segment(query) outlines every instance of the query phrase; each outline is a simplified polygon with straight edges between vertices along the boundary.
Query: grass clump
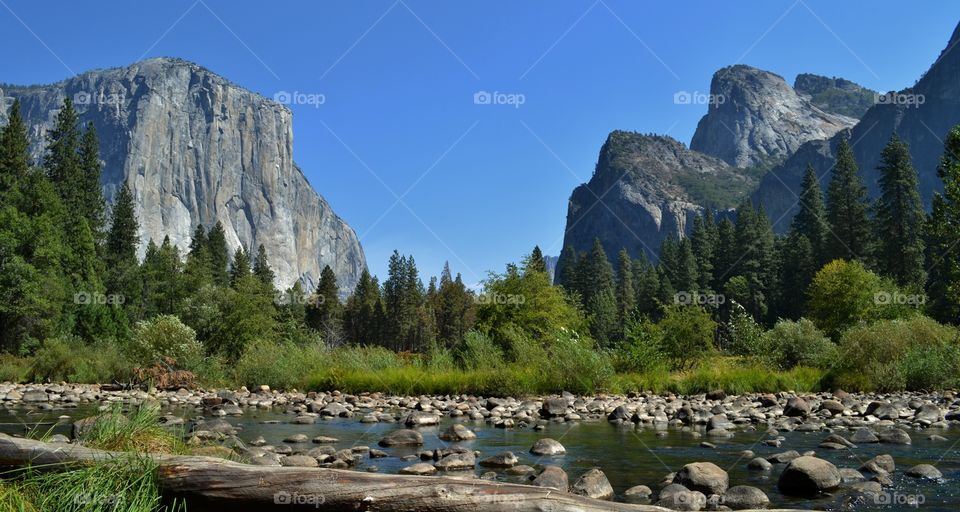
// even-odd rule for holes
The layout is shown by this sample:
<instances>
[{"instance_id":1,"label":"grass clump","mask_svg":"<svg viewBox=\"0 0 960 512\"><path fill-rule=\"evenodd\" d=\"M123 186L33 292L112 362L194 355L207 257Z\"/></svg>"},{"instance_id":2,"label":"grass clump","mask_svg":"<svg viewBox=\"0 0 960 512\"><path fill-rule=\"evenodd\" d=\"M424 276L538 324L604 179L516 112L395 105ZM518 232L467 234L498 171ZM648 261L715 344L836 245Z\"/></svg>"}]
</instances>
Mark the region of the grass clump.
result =
<instances>
[{"instance_id":1,"label":"grass clump","mask_svg":"<svg viewBox=\"0 0 960 512\"><path fill-rule=\"evenodd\" d=\"M181 437L176 430L161 426L159 422L159 407L152 405L142 405L134 409L129 415L125 415L121 404L114 404L109 411L95 417L88 429L81 435L80 440L85 446L106 450L142 453L180 454L186 451Z\"/></svg>"}]
</instances>

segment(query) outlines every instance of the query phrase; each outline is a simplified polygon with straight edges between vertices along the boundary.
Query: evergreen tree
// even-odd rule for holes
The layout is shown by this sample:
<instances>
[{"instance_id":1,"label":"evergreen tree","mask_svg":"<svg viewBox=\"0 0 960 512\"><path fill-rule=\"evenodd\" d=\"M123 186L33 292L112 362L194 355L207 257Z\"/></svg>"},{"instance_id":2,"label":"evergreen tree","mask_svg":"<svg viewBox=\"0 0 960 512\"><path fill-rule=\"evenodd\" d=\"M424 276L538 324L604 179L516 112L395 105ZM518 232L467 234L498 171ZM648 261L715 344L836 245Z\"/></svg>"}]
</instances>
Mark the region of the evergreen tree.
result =
<instances>
[{"instance_id":1,"label":"evergreen tree","mask_svg":"<svg viewBox=\"0 0 960 512\"><path fill-rule=\"evenodd\" d=\"M745 278L748 296L743 304L747 311L759 321L764 321L768 316L777 277L773 230L769 220L763 209L755 210L748 201L738 207L735 237L736 245L742 253L736 266L736 274Z\"/></svg>"},{"instance_id":2,"label":"evergreen tree","mask_svg":"<svg viewBox=\"0 0 960 512\"><path fill-rule=\"evenodd\" d=\"M0 130L0 204L5 203L5 198L11 191L18 191L30 170L29 141L26 128L20 112L20 102L17 98L13 103L9 116L7 125Z\"/></svg>"},{"instance_id":3,"label":"evergreen tree","mask_svg":"<svg viewBox=\"0 0 960 512\"><path fill-rule=\"evenodd\" d=\"M85 213L87 209L84 204L86 187L86 179L79 155L81 134L78 124L78 118L69 96L59 111L55 120L53 129L48 132L44 167L50 180L60 196L72 219L86 219L86 215L77 215Z\"/></svg>"},{"instance_id":4,"label":"evergreen tree","mask_svg":"<svg viewBox=\"0 0 960 512\"><path fill-rule=\"evenodd\" d=\"M617 299L618 333L618 338L623 339L628 326L632 322L636 308L636 299L633 275L633 262L627 250L624 247L618 254L618 264L616 294Z\"/></svg>"},{"instance_id":5,"label":"evergreen tree","mask_svg":"<svg viewBox=\"0 0 960 512\"><path fill-rule=\"evenodd\" d=\"M810 244L816 265L821 266L826 263L826 242L833 236L829 234L826 209L824 205L822 192L816 172L812 166L808 164L801 185L801 191L799 205L799 210L793 219L790 230L795 234L804 236Z\"/></svg>"},{"instance_id":6,"label":"evergreen tree","mask_svg":"<svg viewBox=\"0 0 960 512\"><path fill-rule=\"evenodd\" d=\"M459 273L453 279L448 263L445 263L439 282L436 301L436 317L437 339L447 347L452 347L460 343L467 331L471 329L475 321L475 299L473 293L465 286Z\"/></svg>"},{"instance_id":7,"label":"evergreen tree","mask_svg":"<svg viewBox=\"0 0 960 512\"><path fill-rule=\"evenodd\" d=\"M388 277L383 286L383 304L387 322L383 333L388 346L398 351L407 350L414 350L418 349L417 327L420 322L420 314L419 310L423 299L423 286L419 279L415 263L412 257L402 256L395 250L388 263Z\"/></svg>"},{"instance_id":8,"label":"evergreen tree","mask_svg":"<svg viewBox=\"0 0 960 512\"><path fill-rule=\"evenodd\" d=\"M149 242L143 264L145 316L166 315L176 314L184 297L182 277L182 264L178 248L170 242L169 236L165 236L162 244L158 247L151 238Z\"/></svg>"},{"instance_id":9,"label":"evergreen tree","mask_svg":"<svg viewBox=\"0 0 960 512\"><path fill-rule=\"evenodd\" d=\"M245 277L251 274L251 267L249 255L241 245L235 250L229 274L231 287L235 288L240 279Z\"/></svg>"},{"instance_id":10,"label":"evergreen tree","mask_svg":"<svg viewBox=\"0 0 960 512\"><path fill-rule=\"evenodd\" d=\"M371 276L365 267L353 292L348 299L344 311L344 326L346 335L349 341L360 344L381 344L380 332L382 316L382 305L379 285L376 278Z\"/></svg>"},{"instance_id":11,"label":"evergreen tree","mask_svg":"<svg viewBox=\"0 0 960 512\"><path fill-rule=\"evenodd\" d=\"M882 152L879 170L880 195L876 207L876 237L879 243L877 258L878 268L882 274L891 278L900 286L918 288L923 285L925 278L923 265L924 257L922 230L925 215L920 197L917 173L912 164L908 147L894 134Z\"/></svg>"},{"instance_id":12,"label":"evergreen tree","mask_svg":"<svg viewBox=\"0 0 960 512\"><path fill-rule=\"evenodd\" d=\"M714 262L719 236L717 227L711 210L707 209L704 215L695 218L692 232L690 237L692 250L696 261L698 289L706 291L711 289L715 278L714 273Z\"/></svg>"},{"instance_id":13,"label":"evergreen tree","mask_svg":"<svg viewBox=\"0 0 960 512\"><path fill-rule=\"evenodd\" d=\"M855 159L847 140L842 138L837 148L837 154L832 177L828 190L826 211L830 229L830 235L827 240L827 249L828 259L858 260L869 264L872 244L870 224L868 215L869 205L866 186L859 175Z\"/></svg>"},{"instance_id":14,"label":"evergreen tree","mask_svg":"<svg viewBox=\"0 0 960 512\"><path fill-rule=\"evenodd\" d=\"M813 247L805 235L793 230L788 236L777 240L777 249L780 271L779 285L776 295L776 310L773 316L794 319L800 318L804 312L805 294L816 273L820 266L817 262Z\"/></svg>"},{"instance_id":15,"label":"evergreen tree","mask_svg":"<svg viewBox=\"0 0 960 512\"><path fill-rule=\"evenodd\" d=\"M205 286L211 285L214 283L211 271L211 265L209 247L209 243L206 231L202 225L198 224L193 233L186 260L184 271L185 285L189 293L195 293Z\"/></svg>"},{"instance_id":16,"label":"evergreen tree","mask_svg":"<svg viewBox=\"0 0 960 512\"><path fill-rule=\"evenodd\" d=\"M945 149L937 172L944 185L943 193L934 194L932 211L926 222L926 258L929 271L927 282L927 293L930 298L928 309L930 314L940 322L960 323L960 260L956 256L956 250L960 245L960 126L956 126L948 132L945 142Z\"/></svg>"},{"instance_id":17,"label":"evergreen tree","mask_svg":"<svg viewBox=\"0 0 960 512\"><path fill-rule=\"evenodd\" d=\"M547 265L541 250L539 246L535 246L525 266L525 271L534 271L547 272Z\"/></svg>"},{"instance_id":18,"label":"evergreen tree","mask_svg":"<svg viewBox=\"0 0 960 512\"><path fill-rule=\"evenodd\" d=\"M81 184L83 188L80 192L82 197L83 213L99 247L103 243L105 218L105 202L101 187L101 163L99 153L99 144L96 129L91 121L86 127L81 137L78 151L79 164L82 175Z\"/></svg>"},{"instance_id":19,"label":"evergreen tree","mask_svg":"<svg viewBox=\"0 0 960 512\"><path fill-rule=\"evenodd\" d=\"M258 251L254 262L253 271L254 274L260 281L263 284L271 290L273 290L274 285L275 275L269 264L265 248L263 244L259 244Z\"/></svg>"},{"instance_id":20,"label":"evergreen tree","mask_svg":"<svg viewBox=\"0 0 960 512\"><path fill-rule=\"evenodd\" d=\"M222 286L227 286L230 282L228 267L230 261L224 228L221 222L217 221L207 234L207 243L210 265L210 274L215 285Z\"/></svg>"},{"instance_id":21,"label":"evergreen tree","mask_svg":"<svg viewBox=\"0 0 960 512\"><path fill-rule=\"evenodd\" d=\"M138 221L136 217L134 200L127 185L123 184L118 191L116 200L111 212L110 227L106 235L105 248L106 274L105 283L108 294L124 296L123 304L130 321L141 319L142 309L143 282L137 257L137 250L140 242Z\"/></svg>"},{"instance_id":22,"label":"evergreen tree","mask_svg":"<svg viewBox=\"0 0 960 512\"><path fill-rule=\"evenodd\" d=\"M339 287L335 274L328 264L324 266L314 297L306 307L306 321L308 326L320 332L328 343L337 344L342 340L342 323L343 310L339 296Z\"/></svg>"},{"instance_id":23,"label":"evergreen tree","mask_svg":"<svg viewBox=\"0 0 960 512\"><path fill-rule=\"evenodd\" d=\"M724 289L726 281L736 274L737 269L736 267L741 253L736 244L736 228L733 222L728 218L723 218L717 225L717 245L715 250L713 267L714 273L711 289L719 291Z\"/></svg>"},{"instance_id":24,"label":"evergreen tree","mask_svg":"<svg viewBox=\"0 0 960 512\"><path fill-rule=\"evenodd\" d=\"M636 305L636 315L639 317L651 317L660 311L660 284L657 269L649 260L645 252L642 252L640 258L633 260L633 281L635 290L634 294Z\"/></svg>"},{"instance_id":25,"label":"evergreen tree","mask_svg":"<svg viewBox=\"0 0 960 512\"><path fill-rule=\"evenodd\" d=\"M576 278L576 270L579 259L577 252L572 246L568 245L563 248L555 272L554 282L559 285L565 288L568 293L574 293L578 287L575 282Z\"/></svg>"},{"instance_id":26,"label":"evergreen tree","mask_svg":"<svg viewBox=\"0 0 960 512\"><path fill-rule=\"evenodd\" d=\"M590 331L595 341L602 346L608 346L615 340L619 326L617 311L616 290L616 282L613 268L599 239L595 239L593 246L590 252L584 255L578 265L577 278L581 285L579 290L581 301L588 319Z\"/></svg>"}]
</instances>

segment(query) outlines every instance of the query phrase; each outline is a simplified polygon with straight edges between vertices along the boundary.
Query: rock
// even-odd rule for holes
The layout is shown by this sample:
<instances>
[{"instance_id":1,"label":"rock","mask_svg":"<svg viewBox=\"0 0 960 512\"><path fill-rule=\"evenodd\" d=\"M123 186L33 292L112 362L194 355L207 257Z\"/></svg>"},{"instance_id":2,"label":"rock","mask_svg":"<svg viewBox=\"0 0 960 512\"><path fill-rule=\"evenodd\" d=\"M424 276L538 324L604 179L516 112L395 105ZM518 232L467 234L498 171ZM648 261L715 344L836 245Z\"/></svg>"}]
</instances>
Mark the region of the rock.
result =
<instances>
[{"instance_id":1,"label":"rock","mask_svg":"<svg viewBox=\"0 0 960 512\"><path fill-rule=\"evenodd\" d=\"M755 487L739 485L738 486L730 487L723 495L721 503L735 510L750 509L759 509L766 508L770 501L766 494L761 490Z\"/></svg>"},{"instance_id":2,"label":"rock","mask_svg":"<svg viewBox=\"0 0 960 512\"><path fill-rule=\"evenodd\" d=\"M725 430L731 430L736 426L728 419L726 415L718 414L711 417L708 421L707 425L708 431L716 429Z\"/></svg>"},{"instance_id":3,"label":"rock","mask_svg":"<svg viewBox=\"0 0 960 512\"><path fill-rule=\"evenodd\" d=\"M285 438L283 441L287 443L305 443L309 441L309 438L304 434L294 434Z\"/></svg>"},{"instance_id":4,"label":"rock","mask_svg":"<svg viewBox=\"0 0 960 512\"><path fill-rule=\"evenodd\" d=\"M648 486L644 485L638 485L631 487L624 491L624 495L628 501L639 500L645 500L649 499L652 494L652 490Z\"/></svg>"},{"instance_id":5,"label":"rock","mask_svg":"<svg viewBox=\"0 0 960 512\"><path fill-rule=\"evenodd\" d=\"M801 454L795 450L788 450L788 451L775 454L767 457L767 460L772 463L787 463L801 456Z\"/></svg>"},{"instance_id":6,"label":"rock","mask_svg":"<svg viewBox=\"0 0 960 512\"><path fill-rule=\"evenodd\" d=\"M943 475L937 468L929 464L918 464L907 470L905 474L910 477L928 479L940 479Z\"/></svg>"},{"instance_id":7,"label":"rock","mask_svg":"<svg viewBox=\"0 0 960 512\"><path fill-rule=\"evenodd\" d=\"M287 455L280 459L280 463L282 466L297 467L319 467L318 461L314 458L306 455Z\"/></svg>"},{"instance_id":8,"label":"rock","mask_svg":"<svg viewBox=\"0 0 960 512\"><path fill-rule=\"evenodd\" d=\"M665 487L660 491L656 505L658 506L680 511L698 511L706 507L707 503L707 499L705 495L698 491L692 491L678 484L672 484Z\"/></svg>"},{"instance_id":9,"label":"rock","mask_svg":"<svg viewBox=\"0 0 960 512\"><path fill-rule=\"evenodd\" d=\"M531 454L544 456L561 455L566 453L565 448L558 442L550 438L542 438L537 440L530 450Z\"/></svg>"},{"instance_id":10,"label":"rock","mask_svg":"<svg viewBox=\"0 0 960 512\"><path fill-rule=\"evenodd\" d=\"M557 466L549 465L544 468L542 472L533 479L532 484L536 486L554 488L562 491L567 492L569 485L568 477L565 471Z\"/></svg>"},{"instance_id":11,"label":"rock","mask_svg":"<svg viewBox=\"0 0 960 512\"><path fill-rule=\"evenodd\" d=\"M69 443L70 439L66 436L61 434L55 434L47 438L45 442L52 443Z\"/></svg>"},{"instance_id":12,"label":"rock","mask_svg":"<svg viewBox=\"0 0 960 512\"><path fill-rule=\"evenodd\" d=\"M625 406L622 405L615 408L607 417L608 421L612 422L621 421L631 421L631 416Z\"/></svg>"},{"instance_id":13,"label":"rock","mask_svg":"<svg viewBox=\"0 0 960 512\"><path fill-rule=\"evenodd\" d=\"M873 473L893 473L895 470L895 463L893 457L888 454L881 454L870 459L863 464L860 469L862 471L867 471Z\"/></svg>"},{"instance_id":14,"label":"rock","mask_svg":"<svg viewBox=\"0 0 960 512\"><path fill-rule=\"evenodd\" d=\"M580 477L573 485L570 490L572 493L596 499L607 500L612 500L614 496L614 491L609 481L605 475L601 470L595 468L589 470Z\"/></svg>"},{"instance_id":15,"label":"rock","mask_svg":"<svg viewBox=\"0 0 960 512\"><path fill-rule=\"evenodd\" d=\"M378 444L385 447L398 446L419 446L423 445L423 438L421 434L415 430L403 429L391 432L381 439Z\"/></svg>"},{"instance_id":16,"label":"rock","mask_svg":"<svg viewBox=\"0 0 960 512\"><path fill-rule=\"evenodd\" d=\"M312 439L312 442L316 444L334 444L340 441L338 439L333 437L325 436L317 436Z\"/></svg>"},{"instance_id":17,"label":"rock","mask_svg":"<svg viewBox=\"0 0 960 512\"><path fill-rule=\"evenodd\" d=\"M839 468L840 473L842 482L845 483L859 482L865 480L865 477L858 471L854 469L850 468Z\"/></svg>"},{"instance_id":18,"label":"rock","mask_svg":"<svg viewBox=\"0 0 960 512\"><path fill-rule=\"evenodd\" d=\"M727 490L729 483L729 477L726 471L725 471L715 464L708 462L699 462L684 465L674 478L674 482L682 485L688 489L701 492L706 495L717 494L722 494Z\"/></svg>"},{"instance_id":19,"label":"rock","mask_svg":"<svg viewBox=\"0 0 960 512\"><path fill-rule=\"evenodd\" d=\"M316 423L316 417L307 415L301 415L303 416L298 416L291 421L292 424L307 425Z\"/></svg>"},{"instance_id":20,"label":"rock","mask_svg":"<svg viewBox=\"0 0 960 512\"><path fill-rule=\"evenodd\" d=\"M943 418L943 414L939 407L933 404L923 404L916 411L914 415L914 420L916 421L932 423L938 421Z\"/></svg>"},{"instance_id":21,"label":"rock","mask_svg":"<svg viewBox=\"0 0 960 512\"><path fill-rule=\"evenodd\" d=\"M399 470L399 474L414 475L429 475L433 474L437 472L437 468L433 464L425 463L417 463L412 465L405 467Z\"/></svg>"},{"instance_id":22,"label":"rock","mask_svg":"<svg viewBox=\"0 0 960 512\"><path fill-rule=\"evenodd\" d=\"M505 472L510 475L527 475L536 471L533 467L526 465L519 465L506 469Z\"/></svg>"},{"instance_id":23,"label":"rock","mask_svg":"<svg viewBox=\"0 0 960 512\"><path fill-rule=\"evenodd\" d=\"M507 468L512 467L518 464L519 460L513 452L505 451L483 459L479 463L480 465L486 467L498 467Z\"/></svg>"},{"instance_id":24,"label":"rock","mask_svg":"<svg viewBox=\"0 0 960 512\"><path fill-rule=\"evenodd\" d=\"M43 136L51 126L50 112L61 107L62 98L83 94L92 101L76 105L81 125L94 122L101 142L100 157L103 161L103 185L107 199L114 198L120 184L129 184L138 212L152 212L139 220L140 257L150 239L159 241L169 235L171 244L185 251L198 224L209 228L221 220L230 253L240 245L251 249L264 245L281 291L301 280L308 294L316 286L323 267L329 265L337 277L341 293L351 293L367 263L357 236L314 189L294 161L293 113L289 106L241 87L199 65L176 58L151 58L124 67L94 70L51 85L4 89L7 94L19 97L33 139L31 150L39 156L43 151Z\"/></svg>"},{"instance_id":25,"label":"rock","mask_svg":"<svg viewBox=\"0 0 960 512\"><path fill-rule=\"evenodd\" d=\"M25 402L35 403L44 402L48 402L50 398L47 392L42 390L25 390L22 395L22 401Z\"/></svg>"},{"instance_id":26,"label":"rock","mask_svg":"<svg viewBox=\"0 0 960 512\"><path fill-rule=\"evenodd\" d=\"M841 482L841 477L837 468L830 462L812 456L801 456L789 462L781 474L778 483L778 489L784 494L791 496L799 496L804 497L813 496L837 488Z\"/></svg>"},{"instance_id":27,"label":"rock","mask_svg":"<svg viewBox=\"0 0 960 512\"><path fill-rule=\"evenodd\" d=\"M407 427L426 426L437 425L440 421L440 417L436 414L420 411L412 411L403 421Z\"/></svg>"},{"instance_id":28,"label":"rock","mask_svg":"<svg viewBox=\"0 0 960 512\"><path fill-rule=\"evenodd\" d=\"M472 469L475 467L476 462L473 452L467 451L469 452L453 453L444 456L433 465L439 470L444 471L452 471Z\"/></svg>"},{"instance_id":29,"label":"rock","mask_svg":"<svg viewBox=\"0 0 960 512\"><path fill-rule=\"evenodd\" d=\"M878 434L879 441L882 443L908 445L912 442L908 433L901 429L894 428L885 431Z\"/></svg>"},{"instance_id":30,"label":"rock","mask_svg":"<svg viewBox=\"0 0 960 512\"><path fill-rule=\"evenodd\" d=\"M454 423L438 436L444 441L453 442L469 440L475 439L477 437L475 433L462 424L458 423Z\"/></svg>"},{"instance_id":31,"label":"rock","mask_svg":"<svg viewBox=\"0 0 960 512\"><path fill-rule=\"evenodd\" d=\"M705 399L710 400L721 401L728 397L724 390L720 389L716 389L706 393Z\"/></svg>"},{"instance_id":32,"label":"rock","mask_svg":"<svg viewBox=\"0 0 960 512\"><path fill-rule=\"evenodd\" d=\"M881 420L895 420L899 418L899 413L896 407L891 404L887 403L872 402L868 407L866 411L866 415L872 415Z\"/></svg>"},{"instance_id":33,"label":"rock","mask_svg":"<svg viewBox=\"0 0 960 512\"><path fill-rule=\"evenodd\" d=\"M932 442L943 442L948 440L948 439L942 436L935 434L928 436L928 440Z\"/></svg>"},{"instance_id":34,"label":"rock","mask_svg":"<svg viewBox=\"0 0 960 512\"><path fill-rule=\"evenodd\" d=\"M802 417L810 414L810 406L805 400L799 397L792 397L788 399L783 412L784 416L793 417Z\"/></svg>"},{"instance_id":35,"label":"rock","mask_svg":"<svg viewBox=\"0 0 960 512\"><path fill-rule=\"evenodd\" d=\"M747 465L748 469L764 471L768 471L772 469L772 464L764 458L758 457L751 460Z\"/></svg>"},{"instance_id":36,"label":"rock","mask_svg":"<svg viewBox=\"0 0 960 512\"><path fill-rule=\"evenodd\" d=\"M847 408L840 402L836 400L825 400L821 403L820 408L821 410L825 410L829 412L834 416L842 414Z\"/></svg>"},{"instance_id":37,"label":"rock","mask_svg":"<svg viewBox=\"0 0 960 512\"><path fill-rule=\"evenodd\" d=\"M820 447L831 449L856 448L856 445L839 435L835 434L830 434L821 442Z\"/></svg>"},{"instance_id":38,"label":"rock","mask_svg":"<svg viewBox=\"0 0 960 512\"><path fill-rule=\"evenodd\" d=\"M855 444L865 444L878 443L879 439L872 431L866 428L861 428L854 431L850 438L850 441Z\"/></svg>"},{"instance_id":39,"label":"rock","mask_svg":"<svg viewBox=\"0 0 960 512\"><path fill-rule=\"evenodd\" d=\"M553 417L561 417L565 415L567 411L568 403L567 399L563 398L549 398L544 400L541 409L541 415L548 418Z\"/></svg>"}]
</instances>

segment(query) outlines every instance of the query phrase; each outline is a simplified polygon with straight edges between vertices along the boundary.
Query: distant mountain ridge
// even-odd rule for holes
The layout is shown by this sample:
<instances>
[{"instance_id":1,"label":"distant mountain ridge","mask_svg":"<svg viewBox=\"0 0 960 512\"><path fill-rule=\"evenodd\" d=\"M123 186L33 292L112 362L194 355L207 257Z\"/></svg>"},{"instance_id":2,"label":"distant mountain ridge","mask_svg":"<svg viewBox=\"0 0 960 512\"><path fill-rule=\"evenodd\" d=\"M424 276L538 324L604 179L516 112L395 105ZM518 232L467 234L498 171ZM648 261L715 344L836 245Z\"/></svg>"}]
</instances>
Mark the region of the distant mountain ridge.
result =
<instances>
[{"instance_id":1,"label":"distant mountain ridge","mask_svg":"<svg viewBox=\"0 0 960 512\"><path fill-rule=\"evenodd\" d=\"M43 153L44 135L66 96L73 99L83 124L92 121L98 130L104 167L102 181L106 197L112 199L121 183L128 183L136 200L142 240L141 255L149 238L159 242L166 236L183 251L188 247L195 225L213 226L218 220L224 225L230 250L242 245L254 250L263 243L277 276L277 284L286 288L298 280L312 290L324 265L330 265L338 277L342 292L351 291L366 263L357 235L314 189L293 160L292 113L287 107L243 88L198 65L181 59L156 58L117 68L90 71L52 85L2 86L0 97L19 98L32 141L31 151L37 158ZM7 108L1 108L0 123L6 123Z\"/></svg>"}]
</instances>

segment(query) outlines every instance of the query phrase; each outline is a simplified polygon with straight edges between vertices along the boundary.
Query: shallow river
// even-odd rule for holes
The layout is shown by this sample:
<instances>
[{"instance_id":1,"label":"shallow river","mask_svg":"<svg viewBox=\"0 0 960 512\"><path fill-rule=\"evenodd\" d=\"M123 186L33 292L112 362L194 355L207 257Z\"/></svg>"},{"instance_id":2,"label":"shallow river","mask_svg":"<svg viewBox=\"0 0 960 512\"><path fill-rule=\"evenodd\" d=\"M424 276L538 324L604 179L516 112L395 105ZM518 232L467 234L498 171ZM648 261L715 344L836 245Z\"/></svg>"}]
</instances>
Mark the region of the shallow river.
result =
<instances>
[{"instance_id":1,"label":"shallow river","mask_svg":"<svg viewBox=\"0 0 960 512\"><path fill-rule=\"evenodd\" d=\"M881 444L863 445L851 450L826 450L816 447L828 433L783 432L785 440L779 449L762 444L769 437L762 431L738 431L733 438L708 440L717 445L714 449L699 446L707 437L695 438L688 432L670 428L660 437L655 430L612 425L606 422L549 423L541 433L528 429L504 430L473 421L458 419L477 433L477 439L459 444L480 451L484 457L505 450L514 451L521 463L533 466L555 463L568 472L572 484L580 474L593 467L600 468L607 476L621 501L623 490L642 483L656 490L664 476L690 462L711 461L729 472L731 485L750 485L762 489L771 499L771 507L812 508L824 510L923 510L931 512L960 511L960 430L910 431L913 446ZM845 506L842 491L835 496L809 500L788 499L777 492L776 482L783 465L777 465L769 472L747 470L748 459L740 456L742 450L751 450L762 457L790 449L799 451L816 450L819 457L829 460L839 467L857 468L876 454L887 453L894 457L897 468L893 476L894 486L885 490L888 504L870 502L852 507ZM225 418L242 429L238 435L246 442L262 435L269 444L282 444L283 438L296 433L330 436L338 439L337 449L360 445L374 447L386 433L402 427L397 424L361 424L357 418L320 421L312 425L290 424L294 416L281 411L250 410L243 416ZM91 415L96 409L85 407L78 409L58 409L47 411L23 409L0 409L0 432L22 434L32 428L45 432L62 414L77 418ZM437 437L453 420L445 417L440 427L420 427L425 443L422 448L384 448L392 457L377 459L362 458L356 469L363 470L374 464L379 472L394 473L413 462L400 460L401 456L451 445ZM565 446L567 454L555 457L537 457L527 451L540 437L552 437ZM934 464L944 475L942 481L922 481L904 476L906 469L918 463ZM171 413L188 419L197 417L197 409L169 409ZM69 423L60 423L52 431L69 435ZM936 432L948 440L933 443L926 438ZM522 477L501 477L503 481L520 482ZM487 470L477 466L477 475ZM904 503L911 498L915 504Z\"/></svg>"}]
</instances>

